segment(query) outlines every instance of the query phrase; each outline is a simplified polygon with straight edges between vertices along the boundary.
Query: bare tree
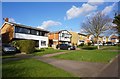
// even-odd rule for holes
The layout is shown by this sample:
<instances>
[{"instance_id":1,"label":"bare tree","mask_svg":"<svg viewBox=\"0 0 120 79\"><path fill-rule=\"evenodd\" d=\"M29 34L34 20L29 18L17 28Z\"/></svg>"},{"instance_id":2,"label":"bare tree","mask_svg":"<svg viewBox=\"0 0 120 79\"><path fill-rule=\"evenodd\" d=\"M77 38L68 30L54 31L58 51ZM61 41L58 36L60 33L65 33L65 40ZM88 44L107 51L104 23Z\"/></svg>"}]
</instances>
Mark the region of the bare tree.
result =
<instances>
[{"instance_id":1,"label":"bare tree","mask_svg":"<svg viewBox=\"0 0 120 79\"><path fill-rule=\"evenodd\" d=\"M100 34L104 33L104 32L110 28L109 26L111 21L112 21L110 18L101 12L97 12L96 14L92 16L87 18L85 22L83 22L82 27L83 30L89 34L93 35L96 39L97 41L97 47L99 50L99 38Z\"/></svg>"}]
</instances>

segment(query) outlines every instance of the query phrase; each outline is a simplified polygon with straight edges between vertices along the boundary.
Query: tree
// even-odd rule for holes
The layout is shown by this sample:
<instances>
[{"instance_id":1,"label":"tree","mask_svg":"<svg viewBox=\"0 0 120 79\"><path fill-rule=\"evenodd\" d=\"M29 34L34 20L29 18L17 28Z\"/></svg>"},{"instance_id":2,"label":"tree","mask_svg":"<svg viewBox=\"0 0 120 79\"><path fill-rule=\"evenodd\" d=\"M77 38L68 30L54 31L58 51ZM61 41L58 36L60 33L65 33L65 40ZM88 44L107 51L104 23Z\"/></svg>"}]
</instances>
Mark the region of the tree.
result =
<instances>
[{"instance_id":1,"label":"tree","mask_svg":"<svg viewBox=\"0 0 120 79\"><path fill-rule=\"evenodd\" d=\"M117 13L114 18L113 23L117 25L113 27L117 32L119 35L119 43L120 41L120 14L117 15Z\"/></svg>"},{"instance_id":2,"label":"tree","mask_svg":"<svg viewBox=\"0 0 120 79\"><path fill-rule=\"evenodd\" d=\"M110 25L111 19L107 16L101 12L97 12L96 14L87 18L85 22L83 22L82 27L83 30L87 33L92 35L96 38L97 42L97 47L99 50L99 40L100 34L104 33L104 32L110 28Z\"/></svg>"}]
</instances>

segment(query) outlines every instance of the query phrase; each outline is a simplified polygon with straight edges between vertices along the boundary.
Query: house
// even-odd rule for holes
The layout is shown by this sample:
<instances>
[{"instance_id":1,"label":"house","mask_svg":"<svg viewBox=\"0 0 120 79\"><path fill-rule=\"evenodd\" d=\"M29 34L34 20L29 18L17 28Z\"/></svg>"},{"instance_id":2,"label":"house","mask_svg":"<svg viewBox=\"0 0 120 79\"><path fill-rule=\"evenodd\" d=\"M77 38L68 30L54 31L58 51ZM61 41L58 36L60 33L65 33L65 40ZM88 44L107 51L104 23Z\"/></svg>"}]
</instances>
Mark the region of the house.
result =
<instances>
[{"instance_id":1,"label":"house","mask_svg":"<svg viewBox=\"0 0 120 79\"><path fill-rule=\"evenodd\" d=\"M80 45L78 43L79 37L78 33L71 31L70 32L71 36L72 34L71 40L71 44L78 45Z\"/></svg>"},{"instance_id":2,"label":"house","mask_svg":"<svg viewBox=\"0 0 120 79\"><path fill-rule=\"evenodd\" d=\"M89 40L87 40L87 35L79 33L78 34L78 38L79 36L78 41L78 45L80 45L82 43L86 44Z\"/></svg>"},{"instance_id":3,"label":"house","mask_svg":"<svg viewBox=\"0 0 120 79\"><path fill-rule=\"evenodd\" d=\"M49 33L48 37L49 39L49 43L50 47L56 48L56 45L61 44L70 44L71 42L71 36L72 36L69 31L65 30L60 30L62 31L53 32Z\"/></svg>"},{"instance_id":4,"label":"house","mask_svg":"<svg viewBox=\"0 0 120 79\"><path fill-rule=\"evenodd\" d=\"M113 34L109 36L109 41L113 43L113 44L117 44L119 41L119 37L117 35Z\"/></svg>"},{"instance_id":5,"label":"house","mask_svg":"<svg viewBox=\"0 0 120 79\"><path fill-rule=\"evenodd\" d=\"M102 39L103 44L104 43L108 42L107 37L108 36L103 36Z\"/></svg>"},{"instance_id":6,"label":"house","mask_svg":"<svg viewBox=\"0 0 120 79\"><path fill-rule=\"evenodd\" d=\"M10 22L8 22L8 18L6 18L4 23L1 28L2 40L3 43L8 43L14 40L20 40L24 39L29 40L34 40L36 42L36 46L40 48L48 47L48 35L49 31L38 28L34 28L29 26L24 25Z\"/></svg>"}]
</instances>

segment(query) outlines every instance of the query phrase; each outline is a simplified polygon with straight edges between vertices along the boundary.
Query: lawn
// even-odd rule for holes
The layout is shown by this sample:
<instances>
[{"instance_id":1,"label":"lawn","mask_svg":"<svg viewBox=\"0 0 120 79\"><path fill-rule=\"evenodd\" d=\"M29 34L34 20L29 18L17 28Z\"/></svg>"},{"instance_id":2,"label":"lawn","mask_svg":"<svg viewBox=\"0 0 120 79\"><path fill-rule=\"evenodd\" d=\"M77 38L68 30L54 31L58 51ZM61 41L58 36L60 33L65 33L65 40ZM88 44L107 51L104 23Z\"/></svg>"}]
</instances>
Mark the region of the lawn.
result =
<instances>
[{"instance_id":1,"label":"lawn","mask_svg":"<svg viewBox=\"0 0 120 79\"><path fill-rule=\"evenodd\" d=\"M38 60L32 59L23 59L25 60L11 61L7 62L3 62L2 71L2 76L5 77L71 77L74 76L69 73L65 71L58 68L54 67L51 65L45 63Z\"/></svg>"},{"instance_id":2,"label":"lawn","mask_svg":"<svg viewBox=\"0 0 120 79\"><path fill-rule=\"evenodd\" d=\"M75 50L77 51L72 51L69 53L64 54L55 56L53 58L63 59L70 60L84 61L91 62L98 62L107 63L118 54L117 50L116 52L107 50Z\"/></svg>"},{"instance_id":3,"label":"lawn","mask_svg":"<svg viewBox=\"0 0 120 79\"><path fill-rule=\"evenodd\" d=\"M117 46L101 46L99 47L103 49L101 50L120 50L120 48Z\"/></svg>"},{"instance_id":4,"label":"lawn","mask_svg":"<svg viewBox=\"0 0 120 79\"><path fill-rule=\"evenodd\" d=\"M50 54L54 53L68 51L66 50L59 50L51 48L41 48L43 49L39 49L33 53L32 54L36 56L41 56L46 54Z\"/></svg>"}]
</instances>

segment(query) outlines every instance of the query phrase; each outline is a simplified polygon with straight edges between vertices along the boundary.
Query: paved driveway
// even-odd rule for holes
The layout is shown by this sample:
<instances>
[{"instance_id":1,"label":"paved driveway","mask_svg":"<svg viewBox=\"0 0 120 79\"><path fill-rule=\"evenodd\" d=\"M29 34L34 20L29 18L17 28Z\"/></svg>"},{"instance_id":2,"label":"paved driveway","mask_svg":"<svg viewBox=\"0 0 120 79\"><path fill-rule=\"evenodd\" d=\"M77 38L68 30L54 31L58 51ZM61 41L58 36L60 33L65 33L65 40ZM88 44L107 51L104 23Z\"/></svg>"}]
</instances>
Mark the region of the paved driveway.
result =
<instances>
[{"instance_id":1,"label":"paved driveway","mask_svg":"<svg viewBox=\"0 0 120 79\"><path fill-rule=\"evenodd\" d=\"M120 62L119 64L120 60L120 55L117 56L109 63L102 69L100 73L96 74L96 77L118 77L119 76L120 78L120 72L119 67L120 69Z\"/></svg>"},{"instance_id":2,"label":"paved driveway","mask_svg":"<svg viewBox=\"0 0 120 79\"><path fill-rule=\"evenodd\" d=\"M73 74L79 77L90 77L95 76L93 75L97 73L100 72L101 68L102 68L107 64L98 63L84 62L75 61L71 60L64 60L49 58L36 56L33 58L35 58L41 61L45 62L54 66L60 68Z\"/></svg>"}]
</instances>

